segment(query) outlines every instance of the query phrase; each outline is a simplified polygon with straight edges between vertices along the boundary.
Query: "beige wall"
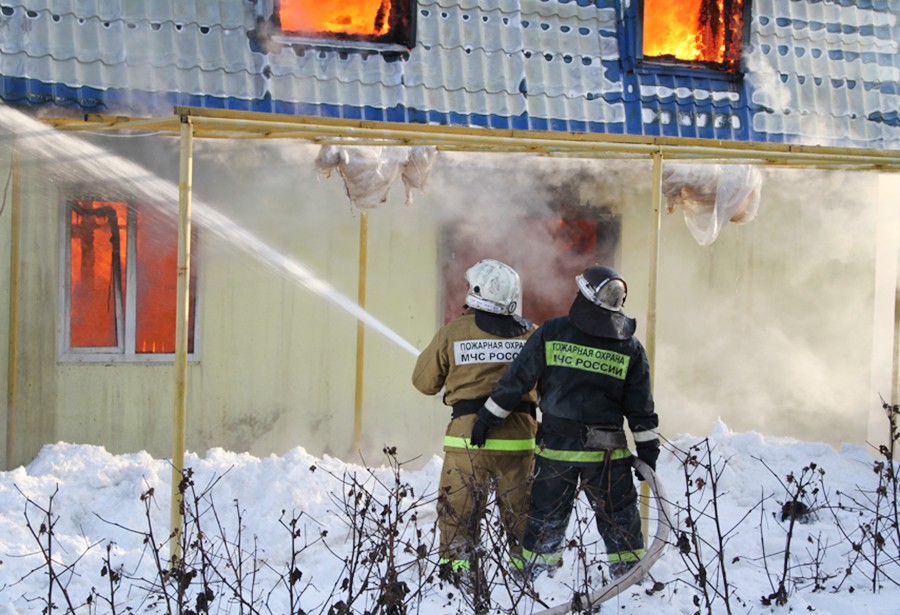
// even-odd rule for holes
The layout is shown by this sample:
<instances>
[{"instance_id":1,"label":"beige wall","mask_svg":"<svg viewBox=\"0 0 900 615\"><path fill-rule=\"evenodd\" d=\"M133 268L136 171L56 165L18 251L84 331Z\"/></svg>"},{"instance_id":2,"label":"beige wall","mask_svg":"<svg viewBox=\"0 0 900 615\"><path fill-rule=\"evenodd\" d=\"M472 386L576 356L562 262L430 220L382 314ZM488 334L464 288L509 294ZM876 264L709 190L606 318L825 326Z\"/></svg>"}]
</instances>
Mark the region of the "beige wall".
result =
<instances>
[{"instance_id":1,"label":"beige wall","mask_svg":"<svg viewBox=\"0 0 900 615\"><path fill-rule=\"evenodd\" d=\"M891 328L873 331L875 301L877 174L867 173L832 173L817 171L769 170L765 174L759 217L751 225L728 225L713 245L702 249L690 238L680 212L664 218L660 268L657 390L664 424L669 433L707 434L713 421L720 417L730 429L832 442L864 443L872 401L869 393L873 335L891 336Z\"/></svg>"},{"instance_id":2,"label":"beige wall","mask_svg":"<svg viewBox=\"0 0 900 615\"><path fill-rule=\"evenodd\" d=\"M875 219L866 174L767 172L759 218L749 226L727 226L714 245L701 249L688 234L680 212L663 216L658 291L656 394L665 433L706 434L719 416L732 428L835 442L863 442L873 336ZM280 454L301 445L312 453L360 459L352 447L357 322L346 312L249 255L238 238L199 228L198 360L189 365L187 447L198 454L217 446L259 455ZM19 398L18 463L27 463L44 444L60 440L101 445L116 453L145 450L158 457L171 456L173 365L74 364L57 362L56 335L61 193L41 165L31 165L26 179ZM340 177L317 178L311 163L319 148L311 146L205 142L196 145L194 172L195 199L222 212L264 244L307 265L351 300L357 297L360 213L349 205ZM487 200L503 204L496 224L542 199L540 174L524 172L522 158L463 156L439 154L428 187L405 207L402 185L393 187L385 204L368 212L368 311L415 347L423 348L439 325L443 298L437 240L449 215L470 215ZM437 454L448 413L439 400L418 395L409 382L415 357L372 330L366 331L363 458L380 464L382 445L398 446L401 459L416 458L415 466ZM645 336L652 216L649 205L650 163L617 164L536 162L559 183L577 182L580 201L613 207L622 217L621 269L631 289L625 310L639 319L639 337ZM145 140L113 144L165 178L177 183L177 142ZM6 355L6 300L0 301L0 358ZM0 245L8 247L8 215L0 216ZM520 270L526 284L550 284ZM0 293L5 293L9 268L0 273ZM563 287L575 296L568 272ZM514 179L508 190L498 179Z\"/></svg>"}]
</instances>

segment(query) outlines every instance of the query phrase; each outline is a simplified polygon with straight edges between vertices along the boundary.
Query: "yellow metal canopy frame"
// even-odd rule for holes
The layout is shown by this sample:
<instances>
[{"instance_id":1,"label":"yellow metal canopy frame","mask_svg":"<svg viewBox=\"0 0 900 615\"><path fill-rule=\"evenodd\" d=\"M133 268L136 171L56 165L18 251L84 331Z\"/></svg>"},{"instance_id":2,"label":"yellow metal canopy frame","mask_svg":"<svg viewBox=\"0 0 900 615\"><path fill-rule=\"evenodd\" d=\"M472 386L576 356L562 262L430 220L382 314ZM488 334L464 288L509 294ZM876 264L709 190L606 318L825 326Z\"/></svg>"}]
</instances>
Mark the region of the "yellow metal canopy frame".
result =
<instances>
[{"instance_id":1,"label":"yellow metal canopy frame","mask_svg":"<svg viewBox=\"0 0 900 615\"><path fill-rule=\"evenodd\" d=\"M864 170L900 171L900 152L874 149L826 147L668 137L638 136L566 132L529 131L390 122L287 115L175 106L174 116L166 118L135 118L89 114L82 119L44 119L48 123L64 130L161 131L179 132L182 119L189 118L194 138L249 139L296 139L318 144L434 146L441 150L465 152L518 153L550 156L592 158L648 156L658 152L667 159L688 160L726 160L787 166L841 168Z\"/></svg>"},{"instance_id":2,"label":"yellow metal canopy frame","mask_svg":"<svg viewBox=\"0 0 900 615\"><path fill-rule=\"evenodd\" d=\"M640 158L653 161L651 206L654 242L651 247L648 292L647 334L644 341L653 374L656 344L656 294L660 236L662 164L664 159L755 164L786 167L857 171L900 172L900 151L707 140L687 138L509 130L285 115L176 106L172 117L150 119L88 114L82 119L44 119L46 123L66 131L169 131L180 134L179 231L173 456L171 525L173 534L170 552L174 561L181 556L180 534L183 518L182 481L185 446L187 362L192 165L192 142L194 138L240 139L294 139L316 144L399 146L432 146L444 151L513 154L590 159ZM357 368L353 444L358 448L361 440L364 328L360 322L357 335ZM367 233L366 216L361 217L359 300L364 305ZM647 488L642 491L642 514L646 542L649 511ZM895 346L899 345L898 326L894 323ZM892 391L896 401L898 390Z\"/></svg>"}]
</instances>

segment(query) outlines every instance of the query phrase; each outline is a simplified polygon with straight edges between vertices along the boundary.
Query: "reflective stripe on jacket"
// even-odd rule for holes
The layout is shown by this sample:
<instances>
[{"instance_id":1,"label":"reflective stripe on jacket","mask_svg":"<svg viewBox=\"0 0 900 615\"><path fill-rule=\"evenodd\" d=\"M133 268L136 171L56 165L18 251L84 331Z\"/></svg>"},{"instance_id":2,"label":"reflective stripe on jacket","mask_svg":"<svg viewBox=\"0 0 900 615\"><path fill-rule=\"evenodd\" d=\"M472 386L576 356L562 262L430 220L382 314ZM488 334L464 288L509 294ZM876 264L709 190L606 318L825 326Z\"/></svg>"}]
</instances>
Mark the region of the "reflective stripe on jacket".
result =
<instances>
[{"instance_id":1,"label":"reflective stripe on jacket","mask_svg":"<svg viewBox=\"0 0 900 615\"><path fill-rule=\"evenodd\" d=\"M607 458L607 451L587 450L560 450L545 448L539 446L535 448L535 455L546 459L568 463L603 463ZM610 452L610 459L614 460L625 459L632 457L630 450L626 448L621 449L615 449Z\"/></svg>"}]
</instances>

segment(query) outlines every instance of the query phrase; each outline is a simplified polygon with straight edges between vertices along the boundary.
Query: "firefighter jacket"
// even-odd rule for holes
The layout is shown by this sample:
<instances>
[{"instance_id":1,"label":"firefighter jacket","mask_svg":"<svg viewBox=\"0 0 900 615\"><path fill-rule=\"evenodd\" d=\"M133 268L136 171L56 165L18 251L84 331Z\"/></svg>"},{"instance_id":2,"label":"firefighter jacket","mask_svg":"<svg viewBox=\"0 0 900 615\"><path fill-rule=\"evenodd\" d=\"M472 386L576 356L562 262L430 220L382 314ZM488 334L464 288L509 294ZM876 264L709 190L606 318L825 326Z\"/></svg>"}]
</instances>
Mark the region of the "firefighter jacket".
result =
<instances>
[{"instance_id":1,"label":"firefighter jacket","mask_svg":"<svg viewBox=\"0 0 900 615\"><path fill-rule=\"evenodd\" d=\"M476 310L471 310L440 329L429 344L419 355L412 376L412 384L425 395L435 395L443 389L443 402L453 408L453 418L448 426L445 438L445 450L464 450L470 447L469 437L476 418L475 414L487 399L501 375L522 348L526 340L536 328L531 322L514 316L499 316ZM483 452L511 452L524 455L533 453L536 424L533 416L536 393L533 386L508 399L510 410L516 412L493 431Z\"/></svg>"},{"instance_id":2,"label":"firefighter jacket","mask_svg":"<svg viewBox=\"0 0 900 615\"><path fill-rule=\"evenodd\" d=\"M559 450L580 450L585 448L586 427L596 426L615 431L622 429L626 419L637 443L658 439L658 419L652 398L649 365L645 350L637 338L615 339L590 335L575 327L567 316L547 320L530 338L517 358L499 381L486 406L496 414L503 415L515 404L522 394L537 385L542 415L542 446Z\"/></svg>"}]
</instances>

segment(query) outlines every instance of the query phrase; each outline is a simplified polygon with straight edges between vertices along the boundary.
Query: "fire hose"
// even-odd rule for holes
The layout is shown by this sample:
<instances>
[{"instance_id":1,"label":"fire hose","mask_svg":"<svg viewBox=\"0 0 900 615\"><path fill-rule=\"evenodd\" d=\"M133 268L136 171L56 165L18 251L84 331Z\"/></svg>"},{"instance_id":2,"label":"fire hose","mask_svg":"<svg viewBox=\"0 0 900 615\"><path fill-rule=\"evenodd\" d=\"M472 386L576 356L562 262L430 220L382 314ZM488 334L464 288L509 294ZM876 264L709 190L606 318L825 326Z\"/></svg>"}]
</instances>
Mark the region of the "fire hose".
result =
<instances>
[{"instance_id":1,"label":"fire hose","mask_svg":"<svg viewBox=\"0 0 900 615\"><path fill-rule=\"evenodd\" d=\"M609 599L614 597L641 579L661 556L666 545L672 523L666 495L655 472L644 462L634 457L633 462L634 467L640 475L647 483L656 502L658 514L655 533L651 544L643 556L632 569L612 583L594 591L580 601L595 607ZM574 604L569 603L536 612L532 615L564 615L575 610Z\"/></svg>"}]
</instances>

